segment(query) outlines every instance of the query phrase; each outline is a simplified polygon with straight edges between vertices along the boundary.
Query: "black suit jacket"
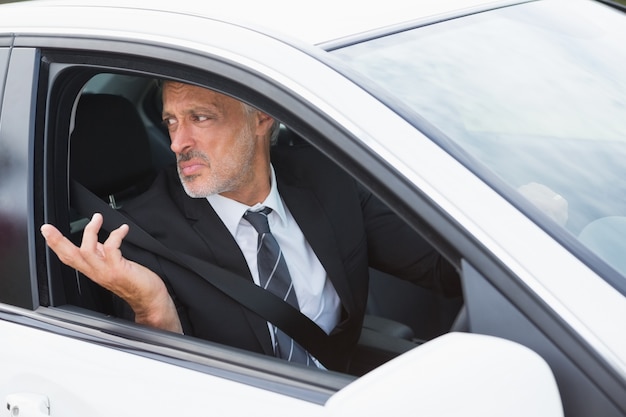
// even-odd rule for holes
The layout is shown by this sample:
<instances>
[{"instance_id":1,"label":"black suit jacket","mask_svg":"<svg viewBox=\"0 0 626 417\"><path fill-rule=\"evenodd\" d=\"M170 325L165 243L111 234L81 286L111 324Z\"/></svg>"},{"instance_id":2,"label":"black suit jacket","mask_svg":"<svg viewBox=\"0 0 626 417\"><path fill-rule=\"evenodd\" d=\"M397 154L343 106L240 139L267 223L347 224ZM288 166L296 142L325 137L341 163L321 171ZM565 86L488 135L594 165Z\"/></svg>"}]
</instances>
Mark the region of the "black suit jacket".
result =
<instances>
[{"instance_id":1,"label":"black suit jacket","mask_svg":"<svg viewBox=\"0 0 626 417\"><path fill-rule=\"evenodd\" d=\"M333 163L309 146L273 148L272 161L276 173L279 192L329 276L341 300L342 313L340 322L329 336L326 348L332 352L332 358L323 364L330 369L345 371L350 355L359 338L368 292L368 270L370 266L429 287L440 288L451 282L451 292L458 291L455 273L430 246L376 199ZM205 260L236 273L246 280L252 280L247 264L237 244L206 199L188 198L181 185L174 166L159 176L147 192L125 205L124 210L135 222L168 247ZM130 245L123 247L124 255L154 270L166 283L177 305L185 333L223 344L271 355L272 349L266 321L217 290L201 277L173 263Z\"/></svg>"}]
</instances>

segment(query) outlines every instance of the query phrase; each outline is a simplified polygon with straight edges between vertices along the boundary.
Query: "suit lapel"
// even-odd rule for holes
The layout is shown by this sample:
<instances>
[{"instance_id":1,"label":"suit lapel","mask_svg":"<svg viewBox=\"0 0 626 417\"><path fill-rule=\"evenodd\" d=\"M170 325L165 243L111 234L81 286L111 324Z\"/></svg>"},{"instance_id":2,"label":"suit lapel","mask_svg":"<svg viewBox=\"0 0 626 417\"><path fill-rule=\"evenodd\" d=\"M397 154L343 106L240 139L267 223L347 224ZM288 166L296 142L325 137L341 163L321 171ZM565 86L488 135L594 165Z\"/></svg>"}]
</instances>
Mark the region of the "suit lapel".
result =
<instances>
[{"instance_id":1,"label":"suit lapel","mask_svg":"<svg viewBox=\"0 0 626 417\"><path fill-rule=\"evenodd\" d=\"M189 198L186 194L178 198L190 225L200 239L205 245L207 252L207 260L252 282L252 278L244 257L238 245L226 227L206 199L202 198ZM256 336L266 354L273 355L273 350L268 328L264 319L244 307L240 306L252 330Z\"/></svg>"},{"instance_id":2,"label":"suit lapel","mask_svg":"<svg viewBox=\"0 0 626 417\"><path fill-rule=\"evenodd\" d=\"M209 260L216 265L226 268L236 273L241 276L251 280L251 276L243 255L238 245L226 227L206 199L202 198L190 198L188 197L183 200L184 206L184 211L190 225L205 245L208 251Z\"/></svg>"},{"instance_id":3,"label":"suit lapel","mask_svg":"<svg viewBox=\"0 0 626 417\"><path fill-rule=\"evenodd\" d=\"M338 294L344 308L348 312L353 311L353 296L349 286L342 260L338 254L340 253L332 224L327 216L314 192L309 188L293 186L282 182L278 179L278 185L280 194L303 233L307 241L322 264Z\"/></svg>"},{"instance_id":4,"label":"suit lapel","mask_svg":"<svg viewBox=\"0 0 626 417\"><path fill-rule=\"evenodd\" d=\"M344 310L350 314L354 309L353 295L349 287L346 275L335 235L335 231L313 191L309 188L293 186L277 180L280 194L316 255L325 269L341 301ZM206 199L189 198L180 185L176 191L175 199L183 210L191 228L193 229L206 250L201 251L208 261L233 272L247 279L252 280L245 258L235 240ZM266 354L273 355L270 335L265 320L241 305L251 328Z\"/></svg>"}]
</instances>

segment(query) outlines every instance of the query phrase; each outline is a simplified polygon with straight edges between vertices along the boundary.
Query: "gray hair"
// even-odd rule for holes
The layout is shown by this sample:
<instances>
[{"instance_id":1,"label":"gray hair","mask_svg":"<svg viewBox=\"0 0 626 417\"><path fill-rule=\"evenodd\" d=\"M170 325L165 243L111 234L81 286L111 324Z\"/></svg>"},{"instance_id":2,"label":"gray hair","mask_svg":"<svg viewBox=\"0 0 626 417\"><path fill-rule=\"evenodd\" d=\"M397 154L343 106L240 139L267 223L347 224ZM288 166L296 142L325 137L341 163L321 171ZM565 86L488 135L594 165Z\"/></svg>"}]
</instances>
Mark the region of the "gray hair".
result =
<instances>
[{"instance_id":1,"label":"gray hair","mask_svg":"<svg viewBox=\"0 0 626 417\"><path fill-rule=\"evenodd\" d=\"M270 133L270 145L273 146L278 142L278 138L280 130L280 123L274 119L273 125L272 125ZM251 116L257 111L261 111L246 103L241 102L243 108L247 115ZM155 82L157 87L160 91L160 95L162 95L163 85L171 80L164 79L156 79Z\"/></svg>"}]
</instances>

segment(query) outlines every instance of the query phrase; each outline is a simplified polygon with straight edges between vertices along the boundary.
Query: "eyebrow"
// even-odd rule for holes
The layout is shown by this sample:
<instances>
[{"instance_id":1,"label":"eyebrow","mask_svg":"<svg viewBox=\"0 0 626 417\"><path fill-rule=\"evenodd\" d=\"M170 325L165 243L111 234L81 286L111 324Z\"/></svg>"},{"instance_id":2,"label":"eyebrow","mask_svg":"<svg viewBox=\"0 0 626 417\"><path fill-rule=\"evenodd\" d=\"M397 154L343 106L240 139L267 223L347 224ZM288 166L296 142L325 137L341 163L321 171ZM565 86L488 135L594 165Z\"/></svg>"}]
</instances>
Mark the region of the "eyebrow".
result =
<instances>
[{"instance_id":1,"label":"eyebrow","mask_svg":"<svg viewBox=\"0 0 626 417\"><path fill-rule=\"evenodd\" d=\"M223 113L221 106L215 105L213 104L209 106L201 105L192 107L183 111L183 114L187 115L192 114L200 113L221 114ZM172 112L167 111L164 109L162 113L162 117L167 117L174 116Z\"/></svg>"}]
</instances>

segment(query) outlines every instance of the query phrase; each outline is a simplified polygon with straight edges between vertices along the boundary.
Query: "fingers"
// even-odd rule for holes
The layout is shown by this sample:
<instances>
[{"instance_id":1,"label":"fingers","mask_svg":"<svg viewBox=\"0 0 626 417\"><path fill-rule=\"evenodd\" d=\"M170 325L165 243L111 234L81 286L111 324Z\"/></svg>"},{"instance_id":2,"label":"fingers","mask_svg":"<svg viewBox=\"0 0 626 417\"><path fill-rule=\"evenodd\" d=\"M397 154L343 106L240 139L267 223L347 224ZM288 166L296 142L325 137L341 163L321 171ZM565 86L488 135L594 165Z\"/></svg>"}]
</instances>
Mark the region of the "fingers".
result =
<instances>
[{"instance_id":1,"label":"fingers","mask_svg":"<svg viewBox=\"0 0 626 417\"><path fill-rule=\"evenodd\" d=\"M83 232L83 236L81 245L81 249L88 250L86 251L94 252L97 250L98 240L98 234L102 225L103 221L102 215L99 213L94 213L94 214L89 222L85 227Z\"/></svg>"},{"instance_id":2,"label":"fingers","mask_svg":"<svg viewBox=\"0 0 626 417\"><path fill-rule=\"evenodd\" d=\"M102 214L96 213L85 227L80 248L75 245L68 239L55 227L49 224L44 224L40 230L48 245L55 253L63 263L90 276L92 271L103 270L103 263L117 262L123 258L119 249L123 240L126 236L128 232L128 225L123 225L111 232L107 240L102 245L98 241L98 237L103 221Z\"/></svg>"},{"instance_id":3,"label":"fingers","mask_svg":"<svg viewBox=\"0 0 626 417\"><path fill-rule=\"evenodd\" d=\"M82 269L84 266L83 261L78 248L64 236L60 232L57 228L49 224L44 224L40 230L48 245L52 249L62 262L76 269Z\"/></svg>"},{"instance_id":4,"label":"fingers","mask_svg":"<svg viewBox=\"0 0 626 417\"><path fill-rule=\"evenodd\" d=\"M122 256L120 249L123 240L128 233L129 229L128 225L124 224L118 228L111 232L109 236L102 246L103 252L105 257L110 259L119 260Z\"/></svg>"},{"instance_id":5,"label":"fingers","mask_svg":"<svg viewBox=\"0 0 626 417\"><path fill-rule=\"evenodd\" d=\"M105 246L109 246L119 248L123 240L128 233L129 229L128 225L124 224L118 228L111 232L108 238L105 242Z\"/></svg>"}]
</instances>

